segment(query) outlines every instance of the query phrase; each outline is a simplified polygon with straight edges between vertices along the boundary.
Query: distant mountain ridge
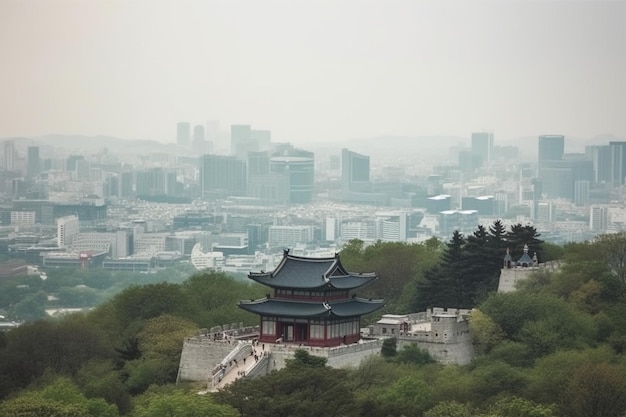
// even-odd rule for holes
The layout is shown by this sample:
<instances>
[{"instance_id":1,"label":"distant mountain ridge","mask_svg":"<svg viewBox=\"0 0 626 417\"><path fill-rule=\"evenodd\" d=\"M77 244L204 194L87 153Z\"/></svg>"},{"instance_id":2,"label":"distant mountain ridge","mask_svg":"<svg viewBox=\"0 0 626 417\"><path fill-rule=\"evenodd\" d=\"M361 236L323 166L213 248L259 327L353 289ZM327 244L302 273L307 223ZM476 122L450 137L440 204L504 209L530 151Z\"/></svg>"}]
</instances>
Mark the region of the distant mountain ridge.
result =
<instances>
[{"instance_id":1,"label":"distant mountain ridge","mask_svg":"<svg viewBox=\"0 0 626 417\"><path fill-rule=\"evenodd\" d=\"M36 145L61 148L73 153L85 153L98 152L105 148L113 152L138 153L170 152L178 147L173 143L165 144L154 140L144 139L126 139L103 135L88 136L84 135L58 134L52 134L48 135L40 136L30 138L20 137L3 138L0 140L15 140L16 146L21 147Z\"/></svg>"}]
</instances>

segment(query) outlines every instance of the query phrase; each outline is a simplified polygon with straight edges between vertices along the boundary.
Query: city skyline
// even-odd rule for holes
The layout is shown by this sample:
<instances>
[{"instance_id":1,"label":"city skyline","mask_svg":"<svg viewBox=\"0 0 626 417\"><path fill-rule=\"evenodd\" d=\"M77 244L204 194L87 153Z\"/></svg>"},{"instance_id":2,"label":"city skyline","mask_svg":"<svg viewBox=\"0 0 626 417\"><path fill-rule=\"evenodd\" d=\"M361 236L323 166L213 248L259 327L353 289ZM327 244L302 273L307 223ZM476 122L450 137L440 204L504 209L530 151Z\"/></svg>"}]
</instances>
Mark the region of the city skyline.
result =
<instances>
[{"instance_id":1,"label":"city skyline","mask_svg":"<svg viewBox=\"0 0 626 417\"><path fill-rule=\"evenodd\" d=\"M626 42L621 23L626 14L626 4L615 2L458 2L399 1L392 4L370 1L289 3L282 1L254 2L76 2L0 1L0 43L6 64L0 73L0 86L5 92L0 102L4 117L0 138L54 134L105 135L128 139L151 139L166 143L175 143L177 121L205 126L209 120L219 120L223 132L232 124L249 124L272 131L272 140L302 145L385 135L413 137L443 135L468 137L470 132L491 131L500 140L551 134L588 138L604 134L626 137L626 121L618 114L625 104L626 86L619 80L626 67Z\"/></svg>"}]
</instances>

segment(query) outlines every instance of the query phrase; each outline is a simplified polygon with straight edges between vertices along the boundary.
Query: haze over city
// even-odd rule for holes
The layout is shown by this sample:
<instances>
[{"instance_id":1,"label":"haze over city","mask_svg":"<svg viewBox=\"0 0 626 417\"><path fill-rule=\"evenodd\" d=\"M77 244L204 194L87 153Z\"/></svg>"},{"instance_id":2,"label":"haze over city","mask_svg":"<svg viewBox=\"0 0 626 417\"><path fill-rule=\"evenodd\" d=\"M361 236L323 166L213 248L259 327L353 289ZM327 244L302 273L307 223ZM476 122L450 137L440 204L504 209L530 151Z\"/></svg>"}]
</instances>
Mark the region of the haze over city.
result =
<instances>
[{"instance_id":1,"label":"haze over city","mask_svg":"<svg viewBox=\"0 0 626 417\"><path fill-rule=\"evenodd\" d=\"M3 58L0 77L1 138L53 134L103 135L174 143L176 122L185 120L197 125L218 119L225 132L231 124L246 123L272 131L272 140L303 145L385 135L412 137L442 135L468 137L472 131L494 131L498 141L552 133L584 138L601 134L626 135L626 119L620 114L626 106L626 84L620 79L626 71L626 2L438 1L343 1L339 2L245 1L0 1L0 6L0 48Z\"/></svg>"}]
</instances>

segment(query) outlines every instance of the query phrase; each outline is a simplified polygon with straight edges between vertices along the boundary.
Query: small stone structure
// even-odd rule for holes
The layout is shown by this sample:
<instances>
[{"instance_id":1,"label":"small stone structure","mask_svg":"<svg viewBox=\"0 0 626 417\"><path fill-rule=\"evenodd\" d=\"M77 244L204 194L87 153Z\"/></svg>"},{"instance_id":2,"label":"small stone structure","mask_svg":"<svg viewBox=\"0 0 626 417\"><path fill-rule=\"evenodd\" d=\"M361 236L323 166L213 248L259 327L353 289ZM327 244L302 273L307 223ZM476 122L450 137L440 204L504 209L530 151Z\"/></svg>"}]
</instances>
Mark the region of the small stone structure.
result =
<instances>
[{"instance_id":1,"label":"small stone structure","mask_svg":"<svg viewBox=\"0 0 626 417\"><path fill-rule=\"evenodd\" d=\"M399 349L406 344L414 344L428 352L437 361L444 364L455 364L464 365L470 363L475 354L469 331L469 320L470 310L458 309L433 308L425 312L402 315L384 315L376 324L369 326L370 336L383 338L390 337L397 337Z\"/></svg>"},{"instance_id":2,"label":"small stone structure","mask_svg":"<svg viewBox=\"0 0 626 417\"><path fill-rule=\"evenodd\" d=\"M513 261L513 260L508 249L504 258L504 263L500 275L498 287L498 292L509 292L514 291L518 282L529 277L530 274L544 268L551 270L558 270L560 267L560 262L554 261L539 264L536 252L531 259L528 253L529 249L528 245L524 245L524 252L521 258L517 261Z\"/></svg>"}]
</instances>

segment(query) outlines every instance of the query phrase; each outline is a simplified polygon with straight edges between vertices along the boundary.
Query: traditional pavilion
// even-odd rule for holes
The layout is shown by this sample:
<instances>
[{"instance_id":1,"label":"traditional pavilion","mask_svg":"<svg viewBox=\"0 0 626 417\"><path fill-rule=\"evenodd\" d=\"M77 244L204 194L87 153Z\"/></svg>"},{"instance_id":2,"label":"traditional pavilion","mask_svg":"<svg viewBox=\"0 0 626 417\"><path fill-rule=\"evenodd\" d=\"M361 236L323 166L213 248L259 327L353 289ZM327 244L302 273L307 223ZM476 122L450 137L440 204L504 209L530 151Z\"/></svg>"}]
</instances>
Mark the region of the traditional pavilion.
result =
<instances>
[{"instance_id":1,"label":"traditional pavilion","mask_svg":"<svg viewBox=\"0 0 626 417\"><path fill-rule=\"evenodd\" d=\"M350 292L378 278L374 273L353 273L346 270L341 263L337 253L334 257L318 258L309 258L290 255L285 249L283 258L277 267L271 272L249 273L249 278L274 290L273 295L259 300L240 301L239 307L260 316L260 341L266 343L282 342L303 344L309 346L329 347L358 342L360 338L360 316L376 311L383 306L383 300L377 300L358 298Z\"/></svg>"}]
</instances>

